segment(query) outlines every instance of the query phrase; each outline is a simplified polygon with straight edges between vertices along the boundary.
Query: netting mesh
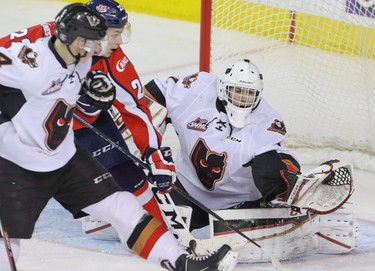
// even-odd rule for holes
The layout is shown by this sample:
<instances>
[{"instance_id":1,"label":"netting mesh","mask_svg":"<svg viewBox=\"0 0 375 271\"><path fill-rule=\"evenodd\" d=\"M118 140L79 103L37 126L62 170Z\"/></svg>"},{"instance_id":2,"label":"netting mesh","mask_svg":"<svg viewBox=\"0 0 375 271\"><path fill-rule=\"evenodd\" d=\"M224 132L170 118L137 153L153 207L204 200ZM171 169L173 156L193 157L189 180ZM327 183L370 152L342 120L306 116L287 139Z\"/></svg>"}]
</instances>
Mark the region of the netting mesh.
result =
<instances>
[{"instance_id":1,"label":"netting mesh","mask_svg":"<svg viewBox=\"0 0 375 271\"><path fill-rule=\"evenodd\" d=\"M337 169L330 174L323 182L323 184L330 186L350 185L352 182L350 173L348 169L343 167L342 167L338 169Z\"/></svg>"},{"instance_id":2,"label":"netting mesh","mask_svg":"<svg viewBox=\"0 0 375 271\"><path fill-rule=\"evenodd\" d=\"M312 158L320 155L315 150L324 150L319 158L319 162L333 158L351 161L356 166L375 169L375 3L355 0L212 0L211 56L210 69L216 73L221 73L227 64L237 58L249 58L259 67L264 76L265 87L264 96L285 118L288 135L287 146L301 151L298 153L304 160L306 151L310 149L314 150ZM337 156L335 151L332 158L329 154L329 150L338 151L346 156ZM367 160L359 162L352 161L353 157Z\"/></svg>"}]
</instances>

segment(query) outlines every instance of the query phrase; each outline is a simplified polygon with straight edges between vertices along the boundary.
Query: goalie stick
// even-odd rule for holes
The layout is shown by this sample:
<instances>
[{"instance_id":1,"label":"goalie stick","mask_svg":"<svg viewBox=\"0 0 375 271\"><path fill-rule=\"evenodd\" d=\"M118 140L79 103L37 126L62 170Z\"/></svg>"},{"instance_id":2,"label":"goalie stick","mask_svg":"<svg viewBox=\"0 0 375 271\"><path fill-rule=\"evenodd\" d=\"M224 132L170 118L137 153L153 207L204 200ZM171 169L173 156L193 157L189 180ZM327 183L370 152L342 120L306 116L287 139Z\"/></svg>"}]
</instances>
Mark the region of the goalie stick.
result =
<instances>
[{"instance_id":1,"label":"goalie stick","mask_svg":"<svg viewBox=\"0 0 375 271\"><path fill-rule=\"evenodd\" d=\"M5 247L11 270L12 271L17 271L17 270L14 257L13 254L9 237L7 229L3 224L0 215L0 223L1 227L0 228L0 232L2 236Z\"/></svg>"},{"instance_id":2,"label":"goalie stick","mask_svg":"<svg viewBox=\"0 0 375 271\"><path fill-rule=\"evenodd\" d=\"M213 216L225 226L234 231L253 244L264 252L270 257L272 264L276 270L281 271L282 267L280 261L269 252L262 247L250 238L244 234L237 228L227 221L223 219L215 213L193 198L181 189L176 186L177 185L172 185L172 188L176 190L177 192L188 200L194 203L205 211L209 214ZM126 155L132 159L149 172L151 172L151 168L139 158L135 156L126 149L121 146L117 144L110 138L92 125L74 112L74 117L83 124L105 140L112 145L112 147L116 148Z\"/></svg>"}]
</instances>

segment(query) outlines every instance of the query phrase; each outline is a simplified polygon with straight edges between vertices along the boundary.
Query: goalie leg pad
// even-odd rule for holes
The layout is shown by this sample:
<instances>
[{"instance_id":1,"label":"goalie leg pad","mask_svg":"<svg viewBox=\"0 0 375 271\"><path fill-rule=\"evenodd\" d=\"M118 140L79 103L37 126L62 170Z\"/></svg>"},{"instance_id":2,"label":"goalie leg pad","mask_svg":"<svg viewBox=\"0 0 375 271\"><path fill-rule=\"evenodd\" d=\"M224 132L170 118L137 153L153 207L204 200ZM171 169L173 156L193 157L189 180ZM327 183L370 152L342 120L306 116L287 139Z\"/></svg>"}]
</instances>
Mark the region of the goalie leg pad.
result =
<instances>
[{"instance_id":1,"label":"goalie leg pad","mask_svg":"<svg viewBox=\"0 0 375 271\"><path fill-rule=\"evenodd\" d=\"M356 219L356 214L355 203L347 202L338 210L332 213L323 216L319 216L319 230L316 234L319 238L318 237L319 242L318 251L320 253L343 253L347 252L351 250L355 247L355 242L357 237L359 233L359 225Z\"/></svg>"}]
</instances>

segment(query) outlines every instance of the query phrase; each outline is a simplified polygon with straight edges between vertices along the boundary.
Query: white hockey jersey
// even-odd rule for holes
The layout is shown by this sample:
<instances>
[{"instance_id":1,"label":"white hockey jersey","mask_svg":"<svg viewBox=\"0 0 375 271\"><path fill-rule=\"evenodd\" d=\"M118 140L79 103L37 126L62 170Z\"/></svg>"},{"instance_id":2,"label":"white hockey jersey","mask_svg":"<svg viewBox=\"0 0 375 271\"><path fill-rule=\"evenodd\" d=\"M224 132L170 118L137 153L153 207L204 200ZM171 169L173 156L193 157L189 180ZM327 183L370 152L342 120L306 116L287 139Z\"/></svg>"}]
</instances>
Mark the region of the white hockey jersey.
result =
<instances>
[{"instance_id":1,"label":"white hockey jersey","mask_svg":"<svg viewBox=\"0 0 375 271\"><path fill-rule=\"evenodd\" d=\"M91 58L85 62L67 66L57 53L53 46L51 38L39 39L35 44L26 45L21 43L15 43L8 49L0 47L0 109L2 118L7 120L0 125L0 156L15 163L28 170L44 172L57 169L66 164L76 151L72 127L73 112L81 85L81 80L85 77L91 66Z\"/></svg>"},{"instance_id":2,"label":"white hockey jersey","mask_svg":"<svg viewBox=\"0 0 375 271\"><path fill-rule=\"evenodd\" d=\"M247 124L243 129L233 128L229 123L226 113L219 109L221 104L217 99L216 91L217 87L217 76L203 72L186 77L180 77L177 83L171 78L161 78L153 80L164 96L169 117L179 137L180 147L175 161L178 178L190 195L212 209L221 209L228 208L245 201L252 201L261 198L261 194L256 187L253 180L251 167L249 163L256 155L272 150L292 155L283 145L286 131L282 118L278 112L271 108L263 97L257 109L252 112Z\"/></svg>"}]
</instances>

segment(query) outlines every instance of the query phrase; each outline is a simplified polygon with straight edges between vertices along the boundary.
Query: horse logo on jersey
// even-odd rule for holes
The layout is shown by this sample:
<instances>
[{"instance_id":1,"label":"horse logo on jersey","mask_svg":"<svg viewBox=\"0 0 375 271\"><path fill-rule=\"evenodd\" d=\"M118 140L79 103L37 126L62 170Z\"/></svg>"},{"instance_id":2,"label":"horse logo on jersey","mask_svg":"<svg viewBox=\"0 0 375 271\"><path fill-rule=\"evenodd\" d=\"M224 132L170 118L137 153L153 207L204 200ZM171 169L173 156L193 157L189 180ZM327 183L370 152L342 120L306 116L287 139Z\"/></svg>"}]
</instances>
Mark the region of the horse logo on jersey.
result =
<instances>
[{"instance_id":1,"label":"horse logo on jersey","mask_svg":"<svg viewBox=\"0 0 375 271\"><path fill-rule=\"evenodd\" d=\"M192 83L198 79L198 73L194 73L194 74L188 76L183 79L182 83L184 87L185 88L189 89L190 88Z\"/></svg>"},{"instance_id":2,"label":"horse logo on jersey","mask_svg":"<svg viewBox=\"0 0 375 271\"><path fill-rule=\"evenodd\" d=\"M285 135L286 133L286 128L284 122L277 119L275 119L273 123L271 125L267 130L269 131L276 132L282 135Z\"/></svg>"},{"instance_id":3,"label":"horse logo on jersey","mask_svg":"<svg viewBox=\"0 0 375 271\"><path fill-rule=\"evenodd\" d=\"M21 63L28 64L31 68L35 68L39 66L38 65L36 62L36 59L38 55L36 52L35 52L30 48L26 46L23 46L21 49L19 55L18 53L18 58L23 62Z\"/></svg>"},{"instance_id":4,"label":"horse logo on jersey","mask_svg":"<svg viewBox=\"0 0 375 271\"><path fill-rule=\"evenodd\" d=\"M226 152L221 153L217 153L209 149L203 138L199 138L197 142L193 148L191 153L190 158L195 168L198 177L204 187L211 191L215 188L215 184L220 181L223 177L227 163L226 164L227 156Z\"/></svg>"},{"instance_id":5,"label":"horse logo on jersey","mask_svg":"<svg viewBox=\"0 0 375 271\"><path fill-rule=\"evenodd\" d=\"M203 132L207 130L209 124L207 119L202 119L199 117L197 117L197 119L187 124L187 128L191 130L201 131Z\"/></svg>"}]
</instances>

